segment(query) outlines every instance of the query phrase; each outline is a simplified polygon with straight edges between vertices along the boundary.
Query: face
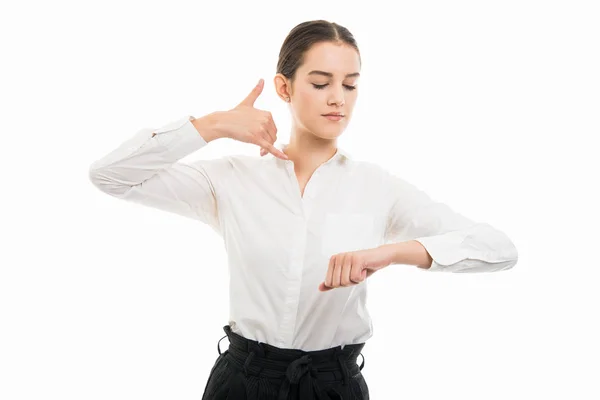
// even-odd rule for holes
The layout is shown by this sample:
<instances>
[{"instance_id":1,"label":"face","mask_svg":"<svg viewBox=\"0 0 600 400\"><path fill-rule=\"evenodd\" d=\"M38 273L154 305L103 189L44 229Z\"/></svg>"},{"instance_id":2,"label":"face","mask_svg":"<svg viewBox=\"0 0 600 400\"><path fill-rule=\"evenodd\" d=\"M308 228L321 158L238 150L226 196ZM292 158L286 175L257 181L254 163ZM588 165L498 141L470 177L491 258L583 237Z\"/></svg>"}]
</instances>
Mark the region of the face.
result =
<instances>
[{"instance_id":1,"label":"face","mask_svg":"<svg viewBox=\"0 0 600 400\"><path fill-rule=\"evenodd\" d=\"M281 74L275 76L276 90L282 98L290 97L290 108L296 129L302 130L324 139L334 139L338 137L349 123L358 94L358 74L360 70L360 60L359 55L355 49L349 45L324 42L313 45L305 54L303 65L296 70L295 80L290 87L290 81ZM322 115L333 112L339 112L344 115L340 120L331 120Z\"/></svg>"}]
</instances>

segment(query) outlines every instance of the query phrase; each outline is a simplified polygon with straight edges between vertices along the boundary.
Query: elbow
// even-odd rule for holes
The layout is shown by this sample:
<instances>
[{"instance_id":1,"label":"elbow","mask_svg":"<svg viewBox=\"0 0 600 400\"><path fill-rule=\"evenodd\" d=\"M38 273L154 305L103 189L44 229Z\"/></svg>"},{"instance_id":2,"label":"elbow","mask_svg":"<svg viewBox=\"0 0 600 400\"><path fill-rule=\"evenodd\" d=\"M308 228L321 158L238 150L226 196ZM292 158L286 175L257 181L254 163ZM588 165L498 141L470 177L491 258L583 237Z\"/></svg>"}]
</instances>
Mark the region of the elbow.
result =
<instances>
[{"instance_id":1,"label":"elbow","mask_svg":"<svg viewBox=\"0 0 600 400\"><path fill-rule=\"evenodd\" d=\"M484 270L488 272L494 272L505 271L514 268L518 261L518 251L515 245L509 240L507 244L506 250L501 252L500 255L487 260L488 265Z\"/></svg>"},{"instance_id":2,"label":"elbow","mask_svg":"<svg viewBox=\"0 0 600 400\"><path fill-rule=\"evenodd\" d=\"M492 235L487 247L493 249L488 251L482 259L483 260L495 266L490 270L495 271L502 271L512 269L517 264L519 255L518 250L514 242L503 232L492 228L493 235Z\"/></svg>"},{"instance_id":3,"label":"elbow","mask_svg":"<svg viewBox=\"0 0 600 400\"><path fill-rule=\"evenodd\" d=\"M101 180L100 180L99 176L99 172L97 168L96 168L94 164L93 164L89 167L88 174L88 178L93 185L101 190L102 190Z\"/></svg>"},{"instance_id":4,"label":"elbow","mask_svg":"<svg viewBox=\"0 0 600 400\"><path fill-rule=\"evenodd\" d=\"M505 267L502 269L500 270L506 270L511 269L517 264L518 260L518 258L515 258L507 263Z\"/></svg>"},{"instance_id":5,"label":"elbow","mask_svg":"<svg viewBox=\"0 0 600 400\"><path fill-rule=\"evenodd\" d=\"M504 253L505 255L505 259L502 267L498 269L499 271L511 269L517 264L518 260L518 252L517 248L513 242L509 239L507 239L507 249Z\"/></svg>"},{"instance_id":6,"label":"elbow","mask_svg":"<svg viewBox=\"0 0 600 400\"><path fill-rule=\"evenodd\" d=\"M99 168L94 164L89 167L88 174L88 178L93 185L97 188L104 193L108 194L115 197L120 197L124 195L127 191L131 189L130 187L119 183L115 180L110 178L110 174L107 174L103 169Z\"/></svg>"},{"instance_id":7,"label":"elbow","mask_svg":"<svg viewBox=\"0 0 600 400\"><path fill-rule=\"evenodd\" d=\"M496 256L485 260L489 263L488 266L487 271L492 272L496 272L508 270L514 268L518 261L518 251L515 245L509 239L504 251L499 252Z\"/></svg>"}]
</instances>

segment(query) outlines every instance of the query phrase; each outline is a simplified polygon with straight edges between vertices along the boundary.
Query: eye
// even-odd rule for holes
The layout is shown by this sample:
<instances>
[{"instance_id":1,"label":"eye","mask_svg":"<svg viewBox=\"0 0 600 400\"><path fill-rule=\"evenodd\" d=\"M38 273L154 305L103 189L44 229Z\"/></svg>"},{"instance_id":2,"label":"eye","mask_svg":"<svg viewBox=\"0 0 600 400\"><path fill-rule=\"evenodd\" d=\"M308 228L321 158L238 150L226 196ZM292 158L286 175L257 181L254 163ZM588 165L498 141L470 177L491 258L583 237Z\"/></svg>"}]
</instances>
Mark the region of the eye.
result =
<instances>
[{"instance_id":1,"label":"eye","mask_svg":"<svg viewBox=\"0 0 600 400\"><path fill-rule=\"evenodd\" d=\"M319 85L315 84L311 84L317 89L320 90L325 88L328 84ZM356 86L347 85L343 85L346 89L351 91L356 89Z\"/></svg>"}]
</instances>

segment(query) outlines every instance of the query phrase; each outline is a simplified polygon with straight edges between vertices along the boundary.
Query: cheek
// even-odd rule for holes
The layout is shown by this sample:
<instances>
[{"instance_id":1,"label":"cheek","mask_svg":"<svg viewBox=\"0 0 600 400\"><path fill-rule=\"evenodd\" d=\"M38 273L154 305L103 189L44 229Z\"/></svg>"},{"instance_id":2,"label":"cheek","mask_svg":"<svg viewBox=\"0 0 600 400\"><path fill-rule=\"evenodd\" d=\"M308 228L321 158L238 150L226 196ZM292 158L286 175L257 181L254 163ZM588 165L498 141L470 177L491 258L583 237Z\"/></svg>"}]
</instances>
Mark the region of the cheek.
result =
<instances>
[{"instance_id":1,"label":"cheek","mask_svg":"<svg viewBox=\"0 0 600 400\"><path fill-rule=\"evenodd\" d=\"M320 91L307 89L299 93L298 94L303 106L303 108L308 109L316 108L320 99L322 96L322 94L318 92Z\"/></svg>"},{"instance_id":2,"label":"cheek","mask_svg":"<svg viewBox=\"0 0 600 400\"><path fill-rule=\"evenodd\" d=\"M318 116L322 113L324 108L323 104L325 104L322 99L323 95L319 93L314 93L316 90L311 91L298 92L296 98L296 109L298 114L305 119L312 119Z\"/></svg>"}]
</instances>

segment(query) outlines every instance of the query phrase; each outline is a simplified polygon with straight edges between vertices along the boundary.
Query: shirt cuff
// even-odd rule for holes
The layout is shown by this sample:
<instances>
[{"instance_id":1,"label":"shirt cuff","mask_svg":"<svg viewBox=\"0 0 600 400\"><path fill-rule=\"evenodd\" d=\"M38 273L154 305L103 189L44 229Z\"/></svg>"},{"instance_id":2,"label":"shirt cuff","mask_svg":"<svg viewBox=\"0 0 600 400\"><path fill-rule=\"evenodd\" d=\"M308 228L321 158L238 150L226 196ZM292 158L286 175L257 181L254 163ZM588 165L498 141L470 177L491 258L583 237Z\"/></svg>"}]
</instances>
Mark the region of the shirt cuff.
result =
<instances>
[{"instance_id":1,"label":"shirt cuff","mask_svg":"<svg viewBox=\"0 0 600 400\"><path fill-rule=\"evenodd\" d=\"M173 121L153 131L157 135L153 137L160 145L169 149L169 154L173 159L178 160L186 156L207 145L206 141L200 134L192 122L195 118L192 116L186 116L186 117Z\"/></svg>"},{"instance_id":2,"label":"shirt cuff","mask_svg":"<svg viewBox=\"0 0 600 400\"><path fill-rule=\"evenodd\" d=\"M434 236L422 237L414 239L416 241L422 244L433 259L431 266L427 269L430 271L439 271L443 270L445 266L451 265L468 258L461 246L465 236L459 232L447 232L449 233Z\"/></svg>"}]
</instances>

